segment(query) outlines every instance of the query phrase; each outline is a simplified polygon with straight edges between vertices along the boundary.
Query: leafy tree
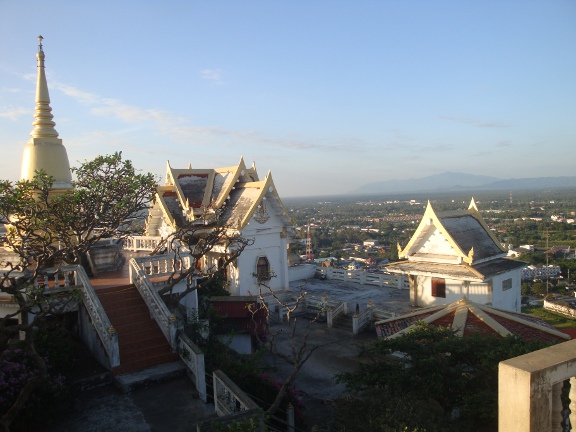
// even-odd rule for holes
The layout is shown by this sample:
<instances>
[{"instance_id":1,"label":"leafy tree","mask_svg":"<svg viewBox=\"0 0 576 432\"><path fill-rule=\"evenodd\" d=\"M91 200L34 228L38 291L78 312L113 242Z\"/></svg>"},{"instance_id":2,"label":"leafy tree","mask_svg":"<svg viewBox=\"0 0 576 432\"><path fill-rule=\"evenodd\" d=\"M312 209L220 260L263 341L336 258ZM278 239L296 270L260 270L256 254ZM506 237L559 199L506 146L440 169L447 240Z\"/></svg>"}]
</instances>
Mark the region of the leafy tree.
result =
<instances>
[{"instance_id":1,"label":"leafy tree","mask_svg":"<svg viewBox=\"0 0 576 432\"><path fill-rule=\"evenodd\" d=\"M1 413L0 427L7 431L18 413L25 405L35 390L41 386L48 376L45 361L36 349L33 336L36 328L41 327L46 317L63 311L69 302L79 298L79 292L73 290L54 293L48 291L38 282L49 267L65 264L84 264L86 252L100 240L113 237L122 238L135 233L139 226L132 223L149 204L155 187L154 175L137 173L131 162L122 158L120 153L106 156L100 156L91 161L86 161L73 171L76 177L70 190L57 194L52 191L53 179L42 172L36 173L34 179L15 182L0 181L0 222L6 225L7 229L0 239L7 246L8 256L0 265L5 269L0 276L0 292L10 296L17 304L18 310L0 319L0 352L5 351L12 340L23 334L22 347L37 373L29 377L8 409ZM20 317L19 323L13 322Z\"/></svg>"},{"instance_id":2,"label":"leafy tree","mask_svg":"<svg viewBox=\"0 0 576 432\"><path fill-rule=\"evenodd\" d=\"M224 206L206 213L203 218L192 220L182 220L176 230L162 240L152 254L159 254L168 247L174 251L177 261L181 261L185 256L189 258L190 262L187 268L175 268L173 273L169 276L163 288L158 291L159 295L163 295L170 307L174 307L183 298L191 292L198 289L208 295L213 295L224 290L226 282L225 274L229 265L235 262L243 251L254 243L254 239L245 238L235 229L227 223L227 208ZM212 251L217 249L226 250L216 266L205 268L200 272L200 264L202 259ZM174 288L181 282L187 283L185 289L176 291ZM198 281L193 280L192 275L201 276Z\"/></svg>"},{"instance_id":3,"label":"leafy tree","mask_svg":"<svg viewBox=\"0 0 576 432\"><path fill-rule=\"evenodd\" d=\"M444 430L494 430L497 418L498 362L545 347L542 343L524 341L515 337L504 338L479 334L460 338L449 329L421 324L416 329L401 337L377 342L363 352L360 369L356 372L339 374L339 382L344 382L355 398L344 403L338 421L343 421L347 430L363 430L366 421L370 421L374 431L400 430L397 427L420 428L429 432ZM347 420L356 408L365 413L361 427ZM361 408L365 404L375 402L380 403L381 409L368 412ZM416 414L425 407L426 416ZM404 353L402 357L392 356L393 353ZM459 418L451 422L451 417Z\"/></svg>"},{"instance_id":4,"label":"leafy tree","mask_svg":"<svg viewBox=\"0 0 576 432\"><path fill-rule=\"evenodd\" d=\"M532 285L531 290L533 294L542 296L546 295L548 291L547 289L546 282L534 282Z\"/></svg>"},{"instance_id":5,"label":"leafy tree","mask_svg":"<svg viewBox=\"0 0 576 432\"><path fill-rule=\"evenodd\" d=\"M522 281L521 288L521 295L524 296L529 296L532 292L531 286L529 283L523 282Z\"/></svg>"}]
</instances>

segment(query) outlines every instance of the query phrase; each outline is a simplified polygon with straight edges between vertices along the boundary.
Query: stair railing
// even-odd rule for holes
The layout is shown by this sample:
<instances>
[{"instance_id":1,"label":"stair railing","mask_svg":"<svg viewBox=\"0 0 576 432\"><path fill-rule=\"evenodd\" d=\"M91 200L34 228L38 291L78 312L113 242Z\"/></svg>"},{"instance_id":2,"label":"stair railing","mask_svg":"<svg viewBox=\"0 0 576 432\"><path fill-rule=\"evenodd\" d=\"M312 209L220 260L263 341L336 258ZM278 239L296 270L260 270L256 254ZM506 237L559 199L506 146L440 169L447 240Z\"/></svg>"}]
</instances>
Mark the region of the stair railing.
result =
<instances>
[{"instance_id":1,"label":"stair railing","mask_svg":"<svg viewBox=\"0 0 576 432\"><path fill-rule=\"evenodd\" d=\"M140 262L142 258L136 259L132 258L130 261L130 281L135 285L146 304L154 320L156 321L171 347L175 352L177 349L177 344L176 337L178 329L177 320L175 316L171 313L151 282L145 268ZM172 256L175 254L167 254Z\"/></svg>"},{"instance_id":2,"label":"stair railing","mask_svg":"<svg viewBox=\"0 0 576 432\"><path fill-rule=\"evenodd\" d=\"M204 356L203 352L182 332L178 336L178 353L194 377L194 381L201 400L207 402Z\"/></svg>"},{"instance_id":3,"label":"stair railing","mask_svg":"<svg viewBox=\"0 0 576 432\"><path fill-rule=\"evenodd\" d=\"M108 356L111 368L115 367L120 365L120 358L118 340L117 334L108 317L83 267L78 264L73 266L63 266L58 269L65 275L70 271L74 271L74 281L76 286L80 286L83 303L89 315L93 325ZM64 279L68 282L68 277Z\"/></svg>"},{"instance_id":4,"label":"stair railing","mask_svg":"<svg viewBox=\"0 0 576 432\"><path fill-rule=\"evenodd\" d=\"M328 309L327 314L327 324L330 329L333 325L333 321L339 317L341 315L346 315L347 313L347 303L345 302L340 302L335 308L330 306Z\"/></svg>"},{"instance_id":5,"label":"stair railing","mask_svg":"<svg viewBox=\"0 0 576 432\"><path fill-rule=\"evenodd\" d=\"M214 401L216 414L220 417L235 413L253 410L258 408L258 405L243 391L223 372L220 370L216 370L213 374Z\"/></svg>"}]
</instances>

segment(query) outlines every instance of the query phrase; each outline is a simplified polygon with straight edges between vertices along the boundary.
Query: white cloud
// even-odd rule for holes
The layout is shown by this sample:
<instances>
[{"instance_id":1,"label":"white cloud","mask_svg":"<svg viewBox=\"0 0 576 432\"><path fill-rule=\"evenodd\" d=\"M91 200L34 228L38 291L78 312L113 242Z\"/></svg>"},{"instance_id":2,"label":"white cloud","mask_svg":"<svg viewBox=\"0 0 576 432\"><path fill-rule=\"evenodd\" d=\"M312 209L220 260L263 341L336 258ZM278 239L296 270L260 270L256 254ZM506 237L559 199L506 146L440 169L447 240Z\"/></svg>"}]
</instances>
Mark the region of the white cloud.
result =
<instances>
[{"instance_id":1,"label":"white cloud","mask_svg":"<svg viewBox=\"0 0 576 432\"><path fill-rule=\"evenodd\" d=\"M0 107L0 118L6 118L12 121L17 121L21 116L26 115L30 115L30 109L25 108L21 107Z\"/></svg>"},{"instance_id":2,"label":"white cloud","mask_svg":"<svg viewBox=\"0 0 576 432\"><path fill-rule=\"evenodd\" d=\"M200 73L201 77L207 80L212 81L217 83L221 83L222 77L222 72L224 72L220 69L204 69L200 71Z\"/></svg>"},{"instance_id":3,"label":"white cloud","mask_svg":"<svg viewBox=\"0 0 576 432\"><path fill-rule=\"evenodd\" d=\"M230 130L216 126L199 126L191 125L190 119L165 111L154 109L146 109L124 103L118 99L102 97L98 95L80 90L72 86L60 83L53 83L52 87L75 99L85 105L89 106L93 115L111 117L128 124L137 124L151 127L154 134L165 136L178 143L192 144L200 142L204 144L212 144L217 143L224 146L253 145L268 148L272 147L276 148L293 150L332 151L342 152L349 151L352 147L356 151L360 151L366 148L366 144L356 139L345 138L334 141L321 140L313 141L294 138L277 138L265 136L258 131L248 130Z\"/></svg>"}]
</instances>

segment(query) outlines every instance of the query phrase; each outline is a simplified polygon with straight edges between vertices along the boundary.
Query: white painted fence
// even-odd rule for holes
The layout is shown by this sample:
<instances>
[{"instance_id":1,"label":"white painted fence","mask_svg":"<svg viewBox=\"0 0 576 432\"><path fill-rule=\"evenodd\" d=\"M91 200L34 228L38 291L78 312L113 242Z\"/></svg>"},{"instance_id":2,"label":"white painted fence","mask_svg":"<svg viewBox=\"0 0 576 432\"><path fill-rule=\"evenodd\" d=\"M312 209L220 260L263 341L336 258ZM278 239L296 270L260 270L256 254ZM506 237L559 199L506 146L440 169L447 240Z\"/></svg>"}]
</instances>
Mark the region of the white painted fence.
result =
<instances>
[{"instance_id":1,"label":"white painted fence","mask_svg":"<svg viewBox=\"0 0 576 432\"><path fill-rule=\"evenodd\" d=\"M374 273L363 270L349 270L330 267L317 267L316 272L324 276L328 279L337 280L348 281L365 285L374 285L384 287L392 287L400 289L409 289L409 283L408 279L400 275L396 275L387 273Z\"/></svg>"},{"instance_id":2,"label":"white painted fence","mask_svg":"<svg viewBox=\"0 0 576 432\"><path fill-rule=\"evenodd\" d=\"M163 239L159 236L132 236L126 238L124 242L124 249L132 251L154 251Z\"/></svg>"},{"instance_id":3,"label":"white painted fence","mask_svg":"<svg viewBox=\"0 0 576 432\"><path fill-rule=\"evenodd\" d=\"M543 305L544 309L546 309L566 316L572 318L576 318L576 309L570 308L569 306L565 305L558 304L550 301L544 300L544 304Z\"/></svg>"}]
</instances>

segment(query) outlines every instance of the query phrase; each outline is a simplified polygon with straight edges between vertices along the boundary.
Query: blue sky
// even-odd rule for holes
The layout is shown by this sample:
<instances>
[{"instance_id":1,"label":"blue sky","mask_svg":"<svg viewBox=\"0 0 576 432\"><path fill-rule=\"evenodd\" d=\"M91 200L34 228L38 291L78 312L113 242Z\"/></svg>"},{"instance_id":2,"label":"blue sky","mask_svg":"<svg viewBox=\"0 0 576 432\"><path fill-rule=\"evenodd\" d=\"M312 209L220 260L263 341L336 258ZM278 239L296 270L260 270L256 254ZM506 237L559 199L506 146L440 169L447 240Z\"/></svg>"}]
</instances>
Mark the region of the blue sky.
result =
<instances>
[{"instance_id":1,"label":"blue sky","mask_svg":"<svg viewBox=\"0 0 576 432\"><path fill-rule=\"evenodd\" d=\"M448 171L495 176L500 178L576 175L576 2L571 0L393 1L305 0L156 1L0 0L0 144L4 153L0 165L2 178L18 180L22 150L32 128L36 67L37 35L43 35L47 77L56 127L68 151L71 164L119 150L139 168L164 176L167 159L173 167L205 168L235 165L242 155L248 165L254 161L262 178L270 169L281 197L347 193L366 183L394 179L416 178Z\"/></svg>"}]
</instances>

